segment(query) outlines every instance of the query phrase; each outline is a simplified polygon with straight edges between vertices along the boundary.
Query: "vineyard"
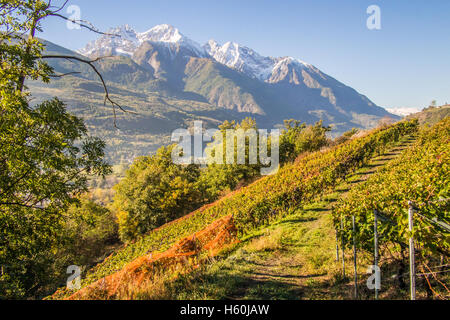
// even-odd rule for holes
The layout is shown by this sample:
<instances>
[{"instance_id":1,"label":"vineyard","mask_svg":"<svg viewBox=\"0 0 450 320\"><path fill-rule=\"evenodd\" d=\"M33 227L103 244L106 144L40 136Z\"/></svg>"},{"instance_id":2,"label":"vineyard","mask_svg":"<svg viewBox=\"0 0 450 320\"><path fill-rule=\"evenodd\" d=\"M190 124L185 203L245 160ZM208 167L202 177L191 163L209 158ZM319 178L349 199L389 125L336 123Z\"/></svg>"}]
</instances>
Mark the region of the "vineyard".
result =
<instances>
[{"instance_id":1,"label":"vineyard","mask_svg":"<svg viewBox=\"0 0 450 320\"><path fill-rule=\"evenodd\" d=\"M430 129L424 130L414 146L405 151L402 156L388 164L378 173L369 178L366 182L357 186L350 191L347 196L337 203L334 210L336 227L340 226L340 217L346 217L343 234L346 243L351 244L352 240L351 216L355 216L355 220L358 227L356 236L360 248L373 251L373 214L374 210L384 213L394 222L380 225L379 231L383 236L380 243L393 244L407 243L408 237L408 201L413 201L423 215L429 218L434 218L449 223L450 219L449 201L450 191L448 181L450 175L449 171L450 129L450 117ZM415 225L415 238L423 254L450 253L449 237L435 231L435 227L425 220L419 218Z\"/></svg>"},{"instance_id":2,"label":"vineyard","mask_svg":"<svg viewBox=\"0 0 450 320\"><path fill-rule=\"evenodd\" d=\"M232 215L239 235L242 236L260 226L268 224L272 221L292 212L297 207L311 202L318 197L330 191L349 174L365 164L373 157L382 153L402 137L416 132L418 126L417 121L413 120L373 130L365 135L338 146L322 151L311 153L302 157L292 164L286 165L275 175L266 177L225 197L190 214L154 230L147 235L127 245L90 270L83 278L82 283L83 287L120 270L128 263L141 256L154 252L160 252L166 250L178 240L204 228L216 220L228 215ZM52 298L61 298L70 294L67 290L62 289Z\"/></svg>"},{"instance_id":3,"label":"vineyard","mask_svg":"<svg viewBox=\"0 0 450 320\"><path fill-rule=\"evenodd\" d=\"M365 182L356 186L349 191L346 197L339 199L334 208L334 225L339 232L340 244L350 249L354 244L357 249L367 253L374 252L374 212L378 213L383 219L377 226L377 242L381 251L389 251L391 255L401 258L408 246L409 238L413 237L416 248L416 256L419 270L430 271L430 265L441 268L444 257L448 257L450 253L450 235L448 225L450 221L450 191L449 187L450 139L450 117L446 118L432 127L422 129L416 143L405 151L401 156L389 163ZM409 231L408 210L414 211L413 232ZM355 230L352 225L353 217L355 222ZM439 270L444 274L445 268Z\"/></svg>"},{"instance_id":4,"label":"vineyard","mask_svg":"<svg viewBox=\"0 0 450 320\"><path fill-rule=\"evenodd\" d=\"M183 316L274 316L288 308L274 308L266 300L450 300L450 105L442 85L448 71L442 48L432 50L429 44L442 33L450 3L419 8L429 19L420 21L429 37L408 37L408 30L397 27L414 20L418 10L400 10L398 5L344 6L338 8L347 19L334 23L322 14L327 5L297 4L289 10L305 16L296 28L284 26L273 19L274 7L261 2L247 7L243 16L247 34L261 44L275 37L279 51L294 46L297 30L315 30L325 49L336 44L336 29L348 42L334 59L337 68L359 81L364 90L378 95L385 108L296 56L264 56L233 41L198 43L166 20L140 33L130 25L114 26L114 15L138 23L140 13L145 24L149 13L175 20L197 15L195 33L207 31L209 25L245 40L245 35L228 20L209 18L233 15L235 5L213 5L206 8L213 14L203 15L205 4L149 5L147 0L138 5L83 2L40 0L2 0L0 7L0 183L0 300L136 300L171 301L168 309L161 301L154 304L171 318ZM368 34L377 35L386 12L395 23L391 40L405 34L394 55L383 54L385 42L378 47L378 66L367 56L358 58L358 66L368 64L366 70L338 62L365 50ZM388 78L395 88L380 80L378 91L371 90L366 74ZM345 32L356 23L369 32ZM72 50L79 41L87 41L83 48ZM101 26L95 20L96 14L103 16ZM427 86L411 79L427 79ZM253 304L232 301L261 301ZM217 303L196 303L213 300Z\"/></svg>"}]
</instances>

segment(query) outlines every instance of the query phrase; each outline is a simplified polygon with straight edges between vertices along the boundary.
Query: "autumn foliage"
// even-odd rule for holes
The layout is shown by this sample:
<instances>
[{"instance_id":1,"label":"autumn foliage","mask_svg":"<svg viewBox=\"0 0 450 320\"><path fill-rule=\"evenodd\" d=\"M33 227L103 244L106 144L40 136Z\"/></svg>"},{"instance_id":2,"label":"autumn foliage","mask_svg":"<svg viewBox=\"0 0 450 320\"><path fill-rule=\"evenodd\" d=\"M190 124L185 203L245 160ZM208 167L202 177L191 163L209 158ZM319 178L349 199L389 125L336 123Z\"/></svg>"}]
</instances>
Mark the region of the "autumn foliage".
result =
<instances>
[{"instance_id":1,"label":"autumn foliage","mask_svg":"<svg viewBox=\"0 0 450 320\"><path fill-rule=\"evenodd\" d=\"M204 229L215 221L228 216L232 216L239 237L252 231L257 227L267 224L287 214L294 209L311 202L319 196L329 191L350 173L359 168L366 163L374 156L383 153L390 144L394 143L404 136L414 133L417 129L417 121L409 121L376 129L365 135L329 149L308 154L294 163L281 168L277 174L263 178L211 204L205 206L181 218L164 225L152 231L145 236L117 251L102 263L93 268L83 279L83 286L89 285L101 279L119 271L132 261L151 252L166 250L179 240L188 237L194 233ZM68 296L70 292L61 291L59 297Z\"/></svg>"},{"instance_id":2,"label":"autumn foliage","mask_svg":"<svg viewBox=\"0 0 450 320\"><path fill-rule=\"evenodd\" d=\"M204 229L180 240L164 252L151 253L140 257L127 264L122 270L103 278L80 290L68 298L69 300L86 299L110 299L121 298L125 296L129 297L133 295L133 290L138 290L148 283L157 281L165 275L170 274L173 279L180 274L196 268L209 258L214 256L219 252L228 246L237 243L237 231L232 216L227 216L213 222L213 223Z\"/></svg>"}]
</instances>

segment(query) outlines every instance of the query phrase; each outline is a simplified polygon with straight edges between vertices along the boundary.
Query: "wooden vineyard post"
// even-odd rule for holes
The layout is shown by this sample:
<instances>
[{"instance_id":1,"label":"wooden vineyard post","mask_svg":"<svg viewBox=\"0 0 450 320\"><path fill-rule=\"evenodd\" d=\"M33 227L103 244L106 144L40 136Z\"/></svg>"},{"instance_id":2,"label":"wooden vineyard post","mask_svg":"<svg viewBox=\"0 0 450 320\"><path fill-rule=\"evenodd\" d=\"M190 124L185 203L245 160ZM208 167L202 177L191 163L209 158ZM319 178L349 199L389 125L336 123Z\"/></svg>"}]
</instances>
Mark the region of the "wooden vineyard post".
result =
<instances>
[{"instance_id":1,"label":"wooden vineyard post","mask_svg":"<svg viewBox=\"0 0 450 320\"><path fill-rule=\"evenodd\" d=\"M409 240L409 244L410 266L410 288L411 300L415 300L416 298L415 277L415 256L414 239L412 234L413 230L413 206L411 201L409 201L408 217L409 219L409 230L411 234Z\"/></svg>"},{"instance_id":2,"label":"wooden vineyard post","mask_svg":"<svg viewBox=\"0 0 450 320\"><path fill-rule=\"evenodd\" d=\"M338 231L336 228L335 232L336 230L336 261L339 261L339 251L338 236Z\"/></svg>"},{"instance_id":3,"label":"wooden vineyard post","mask_svg":"<svg viewBox=\"0 0 450 320\"><path fill-rule=\"evenodd\" d=\"M378 219L377 215L377 211L375 208L374 213L374 260L375 272L378 272L378 238L377 225ZM378 299L378 289L376 284L375 287L375 299Z\"/></svg>"},{"instance_id":4,"label":"wooden vineyard post","mask_svg":"<svg viewBox=\"0 0 450 320\"><path fill-rule=\"evenodd\" d=\"M353 214L352 218L353 238L353 246L354 266L354 296L356 300L358 297L358 288L357 283L358 279L357 274L357 261L356 242L356 234L355 221L355 217Z\"/></svg>"}]
</instances>

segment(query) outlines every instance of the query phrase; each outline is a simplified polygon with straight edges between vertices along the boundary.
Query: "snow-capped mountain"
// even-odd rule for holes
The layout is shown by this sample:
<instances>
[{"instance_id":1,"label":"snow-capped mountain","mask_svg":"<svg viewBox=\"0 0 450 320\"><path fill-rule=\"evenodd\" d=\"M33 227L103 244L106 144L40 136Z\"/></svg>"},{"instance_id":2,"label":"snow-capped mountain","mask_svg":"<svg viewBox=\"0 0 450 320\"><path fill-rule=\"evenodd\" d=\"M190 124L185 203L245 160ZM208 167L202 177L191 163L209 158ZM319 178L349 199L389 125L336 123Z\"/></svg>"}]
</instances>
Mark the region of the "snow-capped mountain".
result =
<instances>
[{"instance_id":1,"label":"snow-capped mountain","mask_svg":"<svg viewBox=\"0 0 450 320\"><path fill-rule=\"evenodd\" d=\"M293 64L297 67L302 68L311 68L312 66L298 59L290 57L280 57L278 58L262 56L250 48L238 44L234 42L228 42L221 46L214 40L209 40L204 46L206 52L217 61L229 67L244 73L251 77L264 81L271 82L270 80L274 78L273 75L279 74L289 64Z\"/></svg>"},{"instance_id":2,"label":"snow-capped mountain","mask_svg":"<svg viewBox=\"0 0 450 320\"><path fill-rule=\"evenodd\" d=\"M118 27L110 29L107 35L103 35L96 40L91 42L77 53L92 57L112 55L122 55L132 57L139 51L139 56L134 60L143 58L139 49L146 42L165 48L171 58L175 57L177 53L181 53L183 57L191 57L210 58L228 67L243 73L250 77L264 82L273 83L285 81L299 85L302 81L308 86L318 86L310 76L304 74L304 69L310 74L319 74L320 79L327 78L318 69L307 63L292 57L264 57L252 49L233 42L227 42L221 45L214 40L210 40L202 46L184 35L176 28L167 24L160 24L140 34L128 25ZM149 63L154 69L158 69L158 63ZM302 79L304 75L308 78Z\"/></svg>"},{"instance_id":3,"label":"snow-capped mountain","mask_svg":"<svg viewBox=\"0 0 450 320\"><path fill-rule=\"evenodd\" d=\"M141 33L138 32L128 25L126 25L110 29L107 33L96 40L89 43L84 48L79 50L78 53L87 56L118 55L132 56L137 49L145 42L153 42L167 45L170 48L175 46L187 49L194 55L200 57L204 57L208 55L204 49L199 44L183 35L177 28L167 24L161 24Z\"/></svg>"},{"instance_id":4,"label":"snow-capped mountain","mask_svg":"<svg viewBox=\"0 0 450 320\"><path fill-rule=\"evenodd\" d=\"M234 42L228 42L221 46L214 40L210 40L204 47L211 57L212 57L217 61L229 67L242 72L250 76L264 81L269 78L276 63L277 59L270 57L264 57L248 47L242 46Z\"/></svg>"},{"instance_id":5,"label":"snow-capped mountain","mask_svg":"<svg viewBox=\"0 0 450 320\"><path fill-rule=\"evenodd\" d=\"M266 57L261 55L250 48L238 44L234 42L228 42L223 45L221 45L214 40L210 40L203 46L185 36L176 28L167 24L163 24L155 26L147 31L140 33L136 31L130 26L126 25L110 29L107 34L102 36L96 40L91 42L77 52L81 54L92 57L111 55L123 55L131 57L144 42L151 42L166 45L169 49L184 48L184 52L196 57L210 57L220 63L236 70L242 72L251 77L266 82L273 82L280 79L280 75L284 73L288 73L288 66L295 66L297 70L314 67L298 59L290 57Z\"/></svg>"},{"instance_id":6,"label":"snow-capped mountain","mask_svg":"<svg viewBox=\"0 0 450 320\"><path fill-rule=\"evenodd\" d=\"M233 42L227 42L222 45L212 39L202 46L184 35L176 28L170 25L162 24L140 33L128 25L112 29L108 32L114 35L103 35L78 52L89 57L114 55L126 56L120 63L120 69L116 64L106 71L109 75L122 79L124 85L137 85L146 90L153 90L170 96L187 97L227 110L260 115L272 119L296 118L311 122L322 119L329 123L338 123L347 126L357 126L368 127L374 125L380 118L389 114L365 96L328 75L312 65L293 57L269 57L263 56L250 48Z\"/></svg>"},{"instance_id":7,"label":"snow-capped mountain","mask_svg":"<svg viewBox=\"0 0 450 320\"><path fill-rule=\"evenodd\" d=\"M201 119L209 122L208 127L216 127L225 120L238 120L248 116L255 118L260 128L270 128L282 125L284 119L297 119L311 124L322 119L325 125L332 125L334 134L342 133L355 127L368 128L373 127L384 117L398 118L375 104L370 99L311 65L293 57L266 57L245 46L232 42L226 42L223 46L212 39L202 46L184 35L175 27L165 24L156 26L145 32L138 32L128 25L108 30L112 35L103 35L78 52L88 57L113 56L95 63L111 91L129 108L139 114L135 117L123 117L120 124L125 129L119 139L115 133L111 137L120 141L120 153L128 155L136 151L138 144L138 154L147 154L151 148L160 146L160 135L168 138L174 129L187 126L191 121ZM64 73L73 71L74 75L65 78L65 82L56 84L56 88L63 91L62 96L79 110L83 116L90 113L84 109L79 97L94 104L102 100L103 87L98 83L98 75L83 64L71 63L55 59L50 62L56 73ZM101 130L110 130L111 122L93 117L90 125ZM67 54L68 50L46 41L46 47L49 52ZM38 86L35 92L46 98L49 93ZM78 77L75 72L81 72Z\"/></svg>"}]
</instances>

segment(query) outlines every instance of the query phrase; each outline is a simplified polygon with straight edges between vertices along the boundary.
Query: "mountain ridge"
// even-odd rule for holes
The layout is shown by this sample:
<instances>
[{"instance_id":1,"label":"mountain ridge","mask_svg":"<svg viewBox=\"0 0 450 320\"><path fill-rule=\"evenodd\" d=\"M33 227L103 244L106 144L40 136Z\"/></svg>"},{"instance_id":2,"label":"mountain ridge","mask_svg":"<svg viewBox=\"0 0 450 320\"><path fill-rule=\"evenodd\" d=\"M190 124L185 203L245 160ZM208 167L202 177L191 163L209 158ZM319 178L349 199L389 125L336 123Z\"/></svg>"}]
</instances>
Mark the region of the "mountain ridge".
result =
<instances>
[{"instance_id":1,"label":"mountain ridge","mask_svg":"<svg viewBox=\"0 0 450 320\"><path fill-rule=\"evenodd\" d=\"M251 49L231 42L225 46L213 41L208 42L211 48L203 47L186 37L175 28L168 25L158 25L140 34L128 25L110 33L121 31L123 37L102 35L77 53L44 40L47 53L70 55L108 56L94 63L104 78L112 97L128 110L134 111L138 115L116 114L118 126L122 129L119 134L112 124L113 114L110 107L103 105L103 89L96 74L86 65L72 61L53 59L49 62L56 72L62 74L81 72L53 80L50 84L31 83L32 91L38 102L56 95L66 101L71 111L85 119L90 130L107 141L108 153L114 164L124 157L129 161L136 156L154 152L159 146L169 143L171 132L177 128L190 126L194 120L204 120L207 128L215 127L225 120L240 120L249 116L255 118L260 128L282 127L284 119L296 119L310 124L323 119L324 124L333 126L332 136L337 135L353 128L372 128L384 117L400 119L374 104L370 99L311 65L292 57L263 57ZM208 50L217 57L212 57Z\"/></svg>"},{"instance_id":2,"label":"mountain ridge","mask_svg":"<svg viewBox=\"0 0 450 320\"><path fill-rule=\"evenodd\" d=\"M103 53L121 55L125 53L141 66L146 66L158 76L159 71L166 69L166 75L171 76L178 73L178 78L184 72L183 68L190 58L204 58L213 60L225 66L242 73L251 78L265 83L298 86L320 91L320 97L327 99L337 112L345 114L348 118L352 114L345 111L355 111L361 113L360 110L348 110L349 101L337 101L345 97L350 97L354 100L350 103L355 106L355 100L359 99L358 104L368 109L368 114L374 113L378 115L384 112L369 99L346 86L335 79L324 73L314 66L299 59L287 56L283 57L264 57L252 49L233 42L226 42L223 46L214 40L210 40L202 47L196 42L185 36L176 28L170 25L165 24L156 26L140 34L128 25L111 29L108 33L118 33L120 37L104 35L77 52L93 57L97 57ZM209 102L225 108L230 102L222 103L217 99ZM317 97L311 101L304 101L300 98L296 100L312 105L322 98ZM255 110L259 113L263 106L259 105L252 108L246 108L246 110ZM181 80L175 81L172 76L171 83L178 82L178 87L183 90ZM178 64L178 71L173 70L171 64ZM161 68L161 63L166 64L166 68ZM302 88L296 88L302 92Z\"/></svg>"},{"instance_id":3,"label":"mountain ridge","mask_svg":"<svg viewBox=\"0 0 450 320\"><path fill-rule=\"evenodd\" d=\"M146 31L140 33L136 31L130 25L126 24L125 25L109 29L108 32L97 39L88 43L84 48L77 50L77 53L87 56L98 56L104 52L109 52L113 54L132 56L135 50L143 43L147 41L165 43L170 47L171 44L176 44L188 47L196 54L200 57L204 57L208 55L199 44L180 33L178 29L170 25L166 24L157 25Z\"/></svg>"}]
</instances>

